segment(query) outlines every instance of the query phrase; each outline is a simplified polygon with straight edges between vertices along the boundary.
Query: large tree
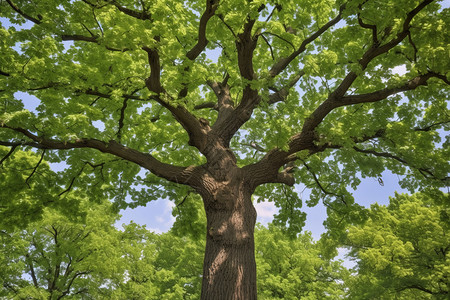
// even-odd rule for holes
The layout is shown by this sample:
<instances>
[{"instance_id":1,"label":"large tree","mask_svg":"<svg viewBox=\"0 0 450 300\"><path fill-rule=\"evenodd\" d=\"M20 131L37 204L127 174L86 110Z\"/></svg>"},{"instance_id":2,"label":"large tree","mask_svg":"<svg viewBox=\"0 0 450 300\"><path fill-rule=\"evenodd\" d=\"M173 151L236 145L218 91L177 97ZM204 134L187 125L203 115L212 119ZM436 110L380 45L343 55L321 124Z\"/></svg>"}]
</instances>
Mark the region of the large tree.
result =
<instances>
[{"instance_id":1,"label":"large tree","mask_svg":"<svg viewBox=\"0 0 450 300\"><path fill-rule=\"evenodd\" d=\"M89 188L92 194L114 198L121 208L127 204L126 194L131 193L133 206L162 197L169 197L180 203L197 199L193 193L201 196L207 219L202 299L256 299L256 270L254 252L254 230L256 214L252 198L272 200L281 208L276 220L295 234L305 219L299 211L302 202L291 186L301 182L312 190L309 205L314 205L321 199L328 208L328 227L337 229L351 219L362 217L347 187L357 187L361 176L379 177L385 168L400 175L404 186L410 188L444 186L448 180L448 147L440 142L440 132L448 126L449 117L446 100L449 81L448 43L449 10L440 8L439 1L427 0L246 1L236 0L178 1L88 0L71 1L41 0L7 0L0 2L1 22L7 20L14 25L0 28L0 89L1 93L0 144L10 148L3 153L2 163L17 156L12 155L17 148L35 149L40 157L51 162L65 161L67 165L59 180L66 179L58 198L65 198L77 188ZM18 91L28 93L39 104L35 110L25 110ZM23 178L28 185L43 175L38 162Z\"/></svg>"}]
</instances>

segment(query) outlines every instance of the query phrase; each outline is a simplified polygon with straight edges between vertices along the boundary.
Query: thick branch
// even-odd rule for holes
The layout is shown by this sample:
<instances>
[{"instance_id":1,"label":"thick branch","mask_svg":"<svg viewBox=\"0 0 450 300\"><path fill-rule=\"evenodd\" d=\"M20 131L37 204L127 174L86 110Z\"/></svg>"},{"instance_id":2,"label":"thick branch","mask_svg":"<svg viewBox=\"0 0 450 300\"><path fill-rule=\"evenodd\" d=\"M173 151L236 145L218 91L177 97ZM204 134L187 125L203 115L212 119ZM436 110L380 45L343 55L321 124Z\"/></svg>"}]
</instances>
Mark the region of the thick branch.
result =
<instances>
[{"instance_id":1,"label":"thick branch","mask_svg":"<svg viewBox=\"0 0 450 300\"><path fill-rule=\"evenodd\" d=\"M202 123L184 107L180 105L175 106L170 103L171 98L165 91L161 85L160 76L161 69L159 55L158 51L149 47L143 47L142 49L148 53L148 58L151 70L150 76L146 80L146 85L149 90L157 94L154 98L157 102L170 111L175 118L183 127L186 130L190 137L189 144L196 147L202 152L204 150L206 143L206 134L209 130L209 127ZM155 37L155 41L159 41L159 37Z\"/></svg>"},{"instance_id":2,"label":"thick branch","mask_svg":"<svg viewBox=\"0 0 450 300\"><path fill-rule=\"evenodd\" d=\"M438 74L430 72L416 77L397 88L388 88L374 92L365 94L357 95L342 96L339 98L335 98L335 94L330 94L329 98L320 105L310 116L305 122L301 132L313 131L333 109L343 106L381 101L394 94L414 89L422 85L426 85L428 80L433 77L439 78Z\"/></svg>"},{"instance_id":3,"label":"thick branch","mask_svg":"<svg viewBox=\"0 0 450 300\"><path fill-rule=\"evenodd\" d=\"M153 92L157 94L163 93L163 89L161 85L160 76L161 70L159 54L157 50L146 46L142 48L142 49L147 52L148 56L148 61L151 69L150 74L150 75L146 80L145 82L148 89ZM159 42L159 36L154 39Z\"/></svg>"},{"instance_id":4,"label":"thick branch","mask_svg":"<svg viewBox=\"0 0 450 300\"><path fill-rule=\"evenodd\" d=\"M173 182L184 184L189 184L194 171L194 167L183 167L175 166L161 162L151 155L146 153L143 153L120 144L112 140L108 142L101 141L96 139L77 139L74 141L65 142L38 136L23 128L14 128L0 124L0 128L6 128L22 134L34 142L33 144L28 143L28 145L39 148L45 149L66 150L78 148L89 148L98 150L102 152L114 155L128 161L133 162L159 176Z\"/></svg>"},{"instance_id":5,"label":"thick branch","mask_svg":"<svg viewBox=\"0 0 450 300\"><path fill-rule=\"evenodd\" d=\"M398 33L396 37L389 42L381 46L377 44L373 44L372 47L367 50L359 61L362 70L365 70L370 62L375 58L382 54L386 53L390 50L396 46L401 42L408 36L409 32L410 24L414 16L416 15L429 4L434 0L426 0L421 3L414 9L408 13L402 27L402 31ZM338 87L330 94L329 99L335 98L336 99L341 97L345 95L345 94L358 76L354 71L350 71Z\"/></svg>"},{"instance_id":6,"label":"thick branch","mask_svg":"<svg viewBox=\"0 0 450 300\"><path fill-rule=\"evenodd\" d=\"M422 85L427 85L428 80L433 77L439 77L439 75L435 73L430 72L424 75L420 75L400 86L395 88L387 88L374 92L365 94L355 95L350 95L342 97L339 101L335 103L340 105L339 106L359 104L360 103L367 103L380 101L385 99L389 96L402 92L410 90L413 90Z\"/></svg>"},{"instance_id":7,"label":"thick branch","mask_svg":"<svg viewBox=\"0 0 450 300\"><path fill-rule=\"evenodd\" d=\"M193 48L186 54L187 58L191 60L195 60L205 48L208 43L206 36L206 30L207 24L210 18L214 15L219 3L219 0L206 0L206 8L200 20L198 34L198 38L197 42Z\"/></svg>"}]
</instances>

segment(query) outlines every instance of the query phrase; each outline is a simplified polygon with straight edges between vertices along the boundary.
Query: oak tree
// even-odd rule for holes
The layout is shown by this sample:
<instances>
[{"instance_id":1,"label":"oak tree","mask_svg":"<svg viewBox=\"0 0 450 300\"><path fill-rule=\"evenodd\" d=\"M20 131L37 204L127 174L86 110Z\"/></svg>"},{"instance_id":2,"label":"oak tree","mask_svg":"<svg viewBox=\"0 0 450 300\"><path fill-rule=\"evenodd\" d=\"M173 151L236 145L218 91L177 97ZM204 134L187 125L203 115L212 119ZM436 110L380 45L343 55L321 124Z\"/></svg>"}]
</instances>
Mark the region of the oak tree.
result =
<instances>
[{"instance_id":1,"label":"oak tree","mask_svg":"<svg viewBox=\"0 0 450 300\"><path fill-rule=\"evenodd\" d=\"M125 0L90 0L68 1L44 0L5 0L0 3L1 21L0 38L0 141L3 163L17 158L13 153L19 149L34 149L37 155L52 163L65 162L68 167L59 173L59 198L63 199L78 189L88 189L92 194L115 199L119 207L140 205L165 196L181 204L194 193L201 196L207 219L202 291L202 299L256 299L256 270L254 252L254 232L256 212L251 199L274 201L281 209L275 221L294 234L300 230L305 217L300 211L302 201L291 186L299 182L312 190L308 205L316 205L320 198L328 208L327 227L340 229L347 221L363 218L347 187L357 187L361 177L379 177L385 168L401 176L401 184L409 189L442 187L448 183L448 141L440 142L442 130L448 129L447 97L449 81L449 8L441 8L439 0L400 0L393 1L349 0L321 1L265 0L149 1ZM39 162L14 183L30 184L41 177ZM28 93L37 104L36 109L26 109L19 92Z\"/></svg>"}]
</instances>

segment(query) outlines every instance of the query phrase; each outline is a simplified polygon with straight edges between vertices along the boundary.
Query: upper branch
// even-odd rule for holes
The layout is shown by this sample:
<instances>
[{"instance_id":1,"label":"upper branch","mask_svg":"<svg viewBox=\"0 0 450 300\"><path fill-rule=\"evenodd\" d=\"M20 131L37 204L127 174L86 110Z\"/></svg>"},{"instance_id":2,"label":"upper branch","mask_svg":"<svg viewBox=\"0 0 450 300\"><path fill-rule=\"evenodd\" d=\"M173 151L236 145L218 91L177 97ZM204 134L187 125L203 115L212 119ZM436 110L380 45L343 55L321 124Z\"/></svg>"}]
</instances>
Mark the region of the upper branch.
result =
<instances>
[{"instance_id":1,"label":"upper branch","mask_svg":"<svg viewBox=\"0 0 450 300\"><path fill-rule=\"evenodd\" d=\"M146 85L149 90L157 94L154 98L158 103L170 111L174 117L183 127L189 135L189 144L196 147L201 152L203 151L206 145L206 134L209 130L209 126L201 122L182 105L174 105L170 102L171 98L164 89L161 84L160 77L161 70L159 54L157 50L149 47L142 47L148 54L148 58L151 70L150 76L146 80ZM159 42L159 36L154 39Z\"/></svg>"},{"instance_id":2,"label":"upper branch","mask_svg":"<svg viewBox=\"0 0 450 300\"><path fill-rule=\"evenodd\" d=\"M207 24L210 18L214 15L219 3L219 0L206 0L206 8L202 16L201 16L198 33L198 40L194 47L185 55L191 60L195 60L205 48L208 43L206 36L206 30Z\"/></svg>"},{"instance_id":3,"label":"upper branch","mask_svg":"<svg viewBox=\"0 0 450 300\"><path fill-rule=\"evenodd\" d=\"M100 45L100 42L96 36L86 36L75 34L64 34L60 36L63 41L81 41L98 44ZM124 52L129 50L128 48L124 48L122 49L111 47L107 45L104 46L107 50L119 52Z\"/></svg>"},{"instance_id":4,"label":"upper branch","mask_svg":"<svg viewBox=\"0 0 450 300\"><path fill-rule=\"evenodd\" d=\"M413 18L430 3L434 0L426 0L421 3L418 6L408 13L402 27L402 31L397 34L397 36L387 43L383 45L379 45L378 43L374 43L363 55L359 62L362 70L365 70L370 62L375 58L382 54L386 53L390 50L396 46L406 38L409 34L410 25ZM330 94L329 98L339 98L343 96L348 90L358 76L355 71L350 71L347 75L343 80L339 86Z\"/></svg>"},{"instance_id":5,"label":"upper branch","mask_svg":"<svg viewBox=\"0 0 450 300\"><path fill-rule=\"evenodd\" d=\"M253 66L253 56L258 40L258 35L252 35L252 30L256 20L248 16L245 23L243 32L238 35L235 43L237 51L238 61L238 67L241 75L247 82L244 88L240 104L234 109L232 109L232 102L229 96L229 88L226 83L227 77L221 89L212 87L218 97L219 111L218 117L212 128L215 135L220 137L225 145L227 145L236 131L250 118L254 109L260 101L259 92L251 87L250 82L256 78ZM262 5L259 10L264 9Z\"/></svg>"},{"instance_id":6,"label":"upper branch","mask_svg":"<svg viewBox=\"0 0 450 300\"><path fill-rule=\"evenodd\" d=\"M6 0L6 1L10 6L10 7L18 13L23 17L28 20L36 24L40 24L42 19L42 16L38 15L38 19L35 18L29 15L24 12L14 3L10 0Z\"/></svg>"},{"instance_id":7,"label":"upper branch","mask_svg":"<svg viewBox=\"0 0 450 300\"><path fill-rule=\"evenodd\" d=\"M363 21L361 17L360 12L358 12L357 16L359 25L363 28L364 28L368 29L372 31L372 39L373 45L378 45L379 43L377 32L377 27L376 25L368 24ZM359 10L362 10L362 4L359 5Z\"/></svg>"},{"instance_id":8,"label":"upper branch","mask_svg":"<svg viewBox=\"0 0 450 300\"><path fill-rule=\"evenodd\" d=\"M380 101L386 99L388 96L402 92L415 89L419 86L426 85L428 80L433 77L440 78L443 76L432 72L430 72L423 75L420 75L408 81L399 87L393 88L386 88L375 92L364 94L343 96L337 99L331 96L318 107L305 122L301 131L304 133L313 131L333 109L343 106L352 105L360 103L367 103ZM302 150L293 148L292 150Z\"/></svg>"},{"instance_id":9,"label":"upper branch","mask_svg":"<svg viewBox=\"0 0 450 300\"><path fill-rule=\"evenodd\" d=\"M101 140L84 138L66 142L38 136L27 130L22 128L14 128L0 123L0 128L9 129L21 134L29 139L33 141L33 143L28 143L26 142L23 144L38 148L47 149L68 150L78 148L89 148L98 150L102 152L111 154L126 160L137 164L158 176L173 182L184 184L188 184L192 175L193 167L183 167L175 166L161 162L151 155L146 153L143 153L120 144L112 140L107 143Z\"/></svg>"},{"instance_id":10,"label":"upper branch","mask_svg":"<svg viewBox=\"0 0 450 300\"><path fill-rule=\"evenodd\" d=\"M375 92L364 94L354 95L350 95L342 97L339 101L335 102L339 106L352 105L360 103L364 103L375 102L383 100L392 95L409 90L413 90L422 85L427 85L427 81L433 77L440 78L443 76L432 72L430 72L423 75L420 75L408 81L404 84L398 87L394 88L386 88Z\"/></svg>"},{"instance_id":11,"label":"upper branch","mask_svg":"<svg viewBox=\"0 0 450 300\"><path fill-rule=\"evenodd\" d=\"M274 77L281 73L293 60L306 50L306 46L315 40L327 30L334 25L340 21L342 16L342 13L346 5L342 5L340 8L339 13L336 17L324 25L310 36L303 41L299 48L290 55L288 57L282 58L276 63L274 64L269 72L270 76Z\"/></svg>"},{"instance_id":12,"label":"upper branch","mask_svg":"<svg viewBox=\"0 0 450 300\"><path fill-rule=\"evenodd\" d=\"M269 96L269 100L268 102L269 104L273 104L285 100L289 92L290 88L292 88L300 79L305 73L304 71L300 71L300 72L294 75L286 85Z\"/></svg>"}]
</instances>

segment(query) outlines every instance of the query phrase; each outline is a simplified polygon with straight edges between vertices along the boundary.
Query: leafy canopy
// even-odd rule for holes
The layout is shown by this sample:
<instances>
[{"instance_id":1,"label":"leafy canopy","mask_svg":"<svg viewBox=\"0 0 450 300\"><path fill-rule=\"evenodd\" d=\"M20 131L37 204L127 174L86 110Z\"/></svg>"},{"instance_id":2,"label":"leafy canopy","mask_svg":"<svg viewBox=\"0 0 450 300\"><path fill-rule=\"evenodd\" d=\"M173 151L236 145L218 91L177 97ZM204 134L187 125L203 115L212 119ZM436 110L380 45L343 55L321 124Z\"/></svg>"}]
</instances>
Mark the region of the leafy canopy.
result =
<instances>
[{"instance_id":1,"label":"leafy canopy","mask_svg":"<svg viewBox=\"0 0 450 300\"><path fill-rule=\"evenodd\" d=\"M180 204L192 189L175 183L191 184L191 171L200 170L207 160L206 143L221 143L235 153L238 166L261 171L268 170L265 176L256 178L258 201L274 201L281 211L276 220L295 234L305 219L299 212L303 203L294 190L281 184L301 183L312 192L307 204L313 206L321 199L329 209L329 227L345 226L339 219L358 219L362 209L354 201L348 188L358 186L361 177L379 177L386 168L400 176L402 187L414 190L424 186L441 187L448 183L449 155L448 140L442 140L442 132L448 129L448 96L449 70L448 48L449 8L441 8L442 1L397 0L381 1L344 0L310 1L276 0L168 1L94 0L72 1L39 0L9 0L0 2L0 142L3 168L12 175L6 161L21 159L16 150L35 148L35 157L43 156L51 163L65 162L67 167L58 174L59 198L69 197L72 190L89 188L91 194L116 200L118 207L141 205L159 198L169 198ZM37 187L39 182L54 179L30 157L39 172L28 172L26 183ZM32 100L21 100L19 91L33 96ZM29 110L27 101L35 101L36 109ZM297 169L286 168L286 164L294 161ZM13 187L18 179L5 179Z\"/></svg>"}]
</instances>

